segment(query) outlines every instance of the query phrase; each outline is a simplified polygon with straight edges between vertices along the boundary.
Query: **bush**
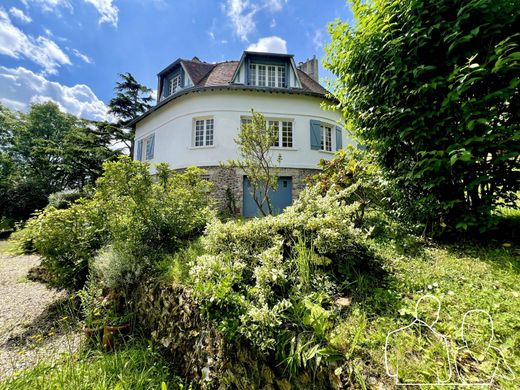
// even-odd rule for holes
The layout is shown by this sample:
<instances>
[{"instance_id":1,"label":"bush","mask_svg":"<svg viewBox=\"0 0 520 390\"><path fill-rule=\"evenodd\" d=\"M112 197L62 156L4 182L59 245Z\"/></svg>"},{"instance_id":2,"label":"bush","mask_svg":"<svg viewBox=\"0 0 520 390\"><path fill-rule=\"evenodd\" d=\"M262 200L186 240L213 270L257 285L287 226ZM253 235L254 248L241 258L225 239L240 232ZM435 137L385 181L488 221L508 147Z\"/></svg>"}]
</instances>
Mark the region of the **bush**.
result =
<instances>
[{"instance_id":1,"label":"bush","mask_svg":"<svg viewBox=\"0 0 520 390\"><path fill-rule=\"evenodd\" d=\"M341 109L353 132L376 154L378 162L388 175L396 180L396 188L401 189L399 199L408 210L401 215L413 221L416 217L431 234L446 231L485 231L493 226L492 211L502 204L513 207L520 184L520 145L518 141L520 101L518 91L519 22L520 10L518 3L507 0L440 0L433 3L428 0L405 0L401 1L354 2L353 9L356 23L337 22L330 27L332 41L328 48L326 66L336 77L333 84L334 93L341 102L334 107Z\"/></svg>"},{"instance_id":2,"label":"bush","mask_svg":"<svg viewBox=\"0 0 520 390\"><path fill-rule=\"evenodd\" d=\"M56 192L48 196L48 201L49 199L48 205L57 209L64 209L69 207L78 200L82 197L86 195L83 191L76 190L74 191L64 191Z\"/></svg>"},{"instance_id":3,"label":"bush","mask_svg":"<svg viewBox=\"0 0 520 390\"><path fill-rule=\"evenodd\" d=\"M174 252L190 240L201 234L212 213L208 192L209 182L200 179L202 171L191 167L183 173L172 172L164 164L157 167L157 181L154 180L148 164L123 158L116 162L105 163L103 176L97 181L97 190L91 200L81 200L66 209L59 210L51 206L27 222L25 228L14 234L20 248L27 251L33 248L42 256L42 263L48 270L53 278L52 286L73 290L83 288L92 261L102 283L107 287L122 287L131 288L147 271L152 273L164 254Z\"/></svg>"},{"instance_id":4,"label":"bush","mask_svg":"<svg viewBox=\"0 0 520 390\"><path fill-rule=\"evenodd\" d=\"M331 351L321 349L326 346L325 333L336 315L332 305L332 297L342 291L344 285L350 278L352 269L367 257L367 251L363 243L363 232L351 222L359 204L346 204L346 189L324 195L315 187L305 189L295 204L278 216L270 216L245 222L232 222L222 223L216 220L209 225L203 241L207 253L191 263L190 282L195 294L208 316L217 322L220 330L230 337L240 336L262 352L269 353L276 351L283 361L291 351L291 340L305 338L306 348L315 348L313 356L318 361Z\"/></svg>"},{"instance_id":5,"label":"bush","mask_svg":"<svg viewBox=\"0 0 520 390\"><path fill-rule=\"evenodd\" d=\"M203 171L197 168L189 168L183 173L172 172L165 164L158 164L156 174L158 180L154 181L148 165L135 161L125 159L119 162L105 164L105 174L98 180L96 198L100 199L108 210L118 210L107 214L107 225L111 235L110 247L101 252L94 262L94 268L101 282L108 287L131 289L145 274L154 272L165 255L173 253L184 246L185 242L192 240L202 234L207 222L213 214L209 197L210 182L200 179Z\"/></svg>"},{"instance_id":6,"label":"bush","mask_svg":"<svg viewBox=\"0 0 520 390\"><path fill-rule=\"evenodd\" d=\"M44 210L27 222L26 226L21 230L14 233L13 237L20 249L25 252L34 250L42 256L42 264L49 273L51 278L50 283L53 287L74 290L82 288L89 272L89 263L98 250L105 244L109 236L106 224L106 217L99 202L95 201L80 201L69 208L60 210L50 207Z\"/></svg>"}]
</instances>

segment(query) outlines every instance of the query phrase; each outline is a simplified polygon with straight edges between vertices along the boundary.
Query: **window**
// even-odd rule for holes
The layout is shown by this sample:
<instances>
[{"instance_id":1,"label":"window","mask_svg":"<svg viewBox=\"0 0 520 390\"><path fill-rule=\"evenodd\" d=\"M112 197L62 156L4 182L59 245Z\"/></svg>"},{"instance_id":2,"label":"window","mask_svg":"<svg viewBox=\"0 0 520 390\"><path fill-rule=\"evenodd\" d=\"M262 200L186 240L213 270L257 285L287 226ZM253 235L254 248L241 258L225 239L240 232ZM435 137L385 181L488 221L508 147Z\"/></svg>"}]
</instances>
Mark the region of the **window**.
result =
<instances>
[{"instance_id":1,"label":"window","mask_svg":"<svg viewBox=\"0 0 520 390\"><path fill-rule=\"evenodd\" d=\"M328 126L322 125L320 126L321 146L321 150L326 151L332 151L332 128Z\"/></svg>"},{"instance_id":2,"label":"window","mask_svg":"<svg viewBox=\"0 0 520 390\"><path fill-rule=\"evenodd\" d=\"M268 86L271 87L275 87L276 85L276 67L274 66L269 66L267 67L268 73Z\"/></svg>"},{"instance_id":3,"label":"window","mask_svg":"<svg viewBox=\"0 0 520 390\"><path fill-rule=\"evenodd\" d=\"M155 133L145 138L137 141L137 146L136 159L140 161L146 161L154 159L154 147Z\"/></svg>"},{"instance_id":4,"label":"window","mask_svg":"<svg viewBox=\"0 0 520 390\"><path fill-rule=\"evenodd\" d=\"M293 122L289 121L283 121L282 124L282 147L292 148L293 146Z\"/></svg>"},{"instance_id":5,"label":"window","mask_svg":"<svg viewBox=\"0 0 520 390\"><path fill-rule=\"evenodd\" d=\"M272 131L276 139L273 142L272 147L293 148L293 122L285 120L268 119L266 122L266 127ZM250 124L252 123L252 119L249 117L241 117L241 125Z\"/></svg>"},{"instance_id":6,"label":"window","mask_svg":"<svg viewBox=\"0 0 520 390\"><path fill-rule=\"evenodd\" d=\"M264 65L258 65L258 86L266 86L266 66Z\"/></svg>"},{"instance_id":7,"label":"window","mask_svg":"<svg viewBox=\"0 0 520 390\"><path fill-rule=\"evenodd\" d=\"M169 84L169 95L171 95L176 92L176 91L180 86L180 75L178 75L170 79Z\"/></svg>"},{"instance_id":8,"label":"window","mask_svg":"<svg viewBox=\"0 0 520 390\"><path fill-rule=\"evenodd\" d=\"M276 87L285 87L286 83L285 66L272 65L258 64L250 64L249 69L249 79L248 81L249 85L261 86Z\"/></svg>"},{"instance_id":9,"label":"window","mask_svg":"<svg viewBox=\"0 0 520 390\"><path fill-rule=\"evenodd\" d=\"M194 138L193 145L196 147L213 146L214 140L214 119L211 118L207 119L194 119L194 135L193 140Z\"/></svg>"}]
</instances>

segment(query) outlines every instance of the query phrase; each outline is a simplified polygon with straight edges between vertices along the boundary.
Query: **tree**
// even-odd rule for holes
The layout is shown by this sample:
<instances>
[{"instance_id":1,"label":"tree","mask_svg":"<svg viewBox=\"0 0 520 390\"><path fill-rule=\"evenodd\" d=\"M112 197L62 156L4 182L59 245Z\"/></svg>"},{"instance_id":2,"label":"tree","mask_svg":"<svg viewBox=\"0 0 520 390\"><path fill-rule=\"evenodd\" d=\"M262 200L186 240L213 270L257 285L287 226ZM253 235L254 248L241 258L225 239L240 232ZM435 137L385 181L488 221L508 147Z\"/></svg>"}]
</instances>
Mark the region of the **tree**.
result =
<instances>
[{"instance_id":1,"label":"tree","mask_svg":"<svg viewBox=\"0 0 520 390\"><path fill-rule=\"evenodd\" d=\"M121 81L117 82L115 88L116 96L109 101L109 112L118 118L117 126L113 129L117 140L123 143L128 148L130 156L133 157L134 153L134 145L135 129L128 128L128 124L133 120L137 118L151 108L151 103L154 99L151 95L152 90L143 85L139 84L129 72L119 75Z\"/></svg>"},{"instance_id":2,"label":"tree","mask_svg":"<svg viewBox=\"0 0 520 390\"><path fill-rule=\"evenodd\" d=\"M28 114L11 111L0 105L0 138L2 142L0 149L0 216L14 221L27 218L33 212L46 206L50 194L65 190L80 190L87 185L92 185L102 172L102 162L115 158L119 153L111 149L110 134L95 127L91 122L60 111L59 107L51 102L32 105Z\"/></svg>"},{"instance_id":3,"label":"tree","mask_svg":"<svg viewBox=\"0 0 520 390\"><path fill-rule=\"evenodd\" d=\"M357 0L353 4L355 25L337 21L329 27L333 42L328 46L325 66L337 77L332 86L344 116L359 139L375 152L379 163L389 177L395 179L402 192L403 203L409 206L408 210L418 210L417 217L427 230L460 229L489 229L493 210L502 203L514 207L520 185L520 133L519 124L520 100L518 71L520 35L518 31L520 8L518 1L502 0L415 0L366 2Z\"/></svg>"},{"instance_id":4,"label":"tree","mask_svg":"<svg viewBox=\"0 0 520 390\"><path fill-rule=\"evenodd\" d=\"M229 162L227 166L242 169L247 176L250 183L250 188L253 199L263 216L273 213L272 205L269 194L270 191L276 191L277 187L279 168L274 165L272 155L270 149L277 139L277 135L273 129L267 127L265 119L263 115L252 110L252 120L242 123L240 132L235 141L239 148L240 158ZM279 165L281 160L280 154L277 161Z\"/></svg>"}]
</instances>

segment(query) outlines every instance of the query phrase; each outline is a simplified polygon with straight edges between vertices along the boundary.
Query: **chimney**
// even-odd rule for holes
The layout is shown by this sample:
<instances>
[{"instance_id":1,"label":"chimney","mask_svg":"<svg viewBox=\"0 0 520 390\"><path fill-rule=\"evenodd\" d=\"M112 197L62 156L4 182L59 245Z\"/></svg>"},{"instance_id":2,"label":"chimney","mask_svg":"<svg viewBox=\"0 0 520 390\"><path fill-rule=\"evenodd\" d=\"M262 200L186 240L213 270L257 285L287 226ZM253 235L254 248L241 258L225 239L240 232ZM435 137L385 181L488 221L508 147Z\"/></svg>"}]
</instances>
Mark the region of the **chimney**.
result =
<instances>
[{"instance_id":1,"label":"chimney","mask_svg":"<svg viewBox=\"0 0 520 390\"><path fill-rule=\"evenodd\" d=\"M300 62L297 67L299 69L306 73L310 77L317 82L319 82L319 76L318 72L319 70L318 61L316 57L316 55L314 55L312 59L307 59L306 62Z\"/></svg>"}]
</instances>

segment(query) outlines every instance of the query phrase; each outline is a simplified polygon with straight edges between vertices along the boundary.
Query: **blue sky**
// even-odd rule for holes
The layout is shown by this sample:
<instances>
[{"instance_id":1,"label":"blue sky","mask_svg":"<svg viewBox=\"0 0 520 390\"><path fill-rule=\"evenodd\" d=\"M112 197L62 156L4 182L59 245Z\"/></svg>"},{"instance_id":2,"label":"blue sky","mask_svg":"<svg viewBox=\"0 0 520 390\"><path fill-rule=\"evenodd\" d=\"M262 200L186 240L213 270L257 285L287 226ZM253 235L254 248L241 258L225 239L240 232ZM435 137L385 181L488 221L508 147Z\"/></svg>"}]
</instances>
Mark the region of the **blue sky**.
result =
<instances>
[{"instance_id":1,"label":"blue sky","mask_svg":"<svg viewBox=\"0 0 520 390\"><path fill-rule=\"evenodd\" d=\"M321 59L324 55L323 46L328 40L326 24L335 19L350 20L352 16L345 0L93 0L3 0L0 4L0 102L14 109L26 110L32 102L54 100L66 111L92 119L106 119L106 103L111 99L118 72L131 72L138 81L152 88L156 88L156 73L179 57L191 59L194 55L207 62L238 59L244 49L294 53L297 63L315 54ZM328 75L321 69L320 77Z\"/></svg>"}]
</instances>

